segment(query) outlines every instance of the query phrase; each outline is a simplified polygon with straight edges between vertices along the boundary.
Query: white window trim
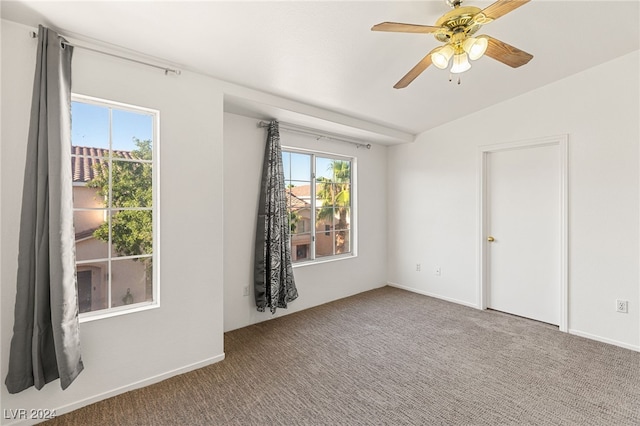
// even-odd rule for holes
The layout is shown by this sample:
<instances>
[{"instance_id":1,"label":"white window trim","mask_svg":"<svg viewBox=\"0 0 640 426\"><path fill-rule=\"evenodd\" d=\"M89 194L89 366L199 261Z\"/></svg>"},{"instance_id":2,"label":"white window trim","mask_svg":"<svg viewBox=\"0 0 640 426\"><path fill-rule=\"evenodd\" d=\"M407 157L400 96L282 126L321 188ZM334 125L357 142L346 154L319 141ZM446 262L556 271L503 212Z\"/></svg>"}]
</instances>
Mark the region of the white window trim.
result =
<instances>
[{"instance_id":1,"label":"white window trim","mask_svg":"<svg viewBox=\"0 0 640 426\"><path fill-rule=\"evenodd\" d=\"M312 254L312 259L292 263L292 268L296 268L351 259L358 257L358 222L357 171L357 157L329 152L302 148L286 145L282 145L281 150L283 151L307 154L339 160L347 160L351 162L351 201L350 236L351 252L349 253L326 256L315 258L315 242L311 245L310 250ZM315 226L315 208L311 208L311 232L314 237L316 233ZM315 185L311 184L310 199L315 201ZM313 180L315 183L315 161L311 165L311 172L313 176Z\"/></svg>"},{"instance_id":2,"label":"white window trim","mask_svg":"<svg viewBox=\"0 0 640 426\"><path fill-rule=\"evenodd\" d=\"M148 113L154 117L152 138L153 142L152 177L153 182L152 193L153 202L152 211L153 240L152 255L153 263L152 280L154 300L137 303L129 305L108 308L92 312L79 313L79 322L83 323L159 308L161 299L160 282L160 208L160 111L155 109L84 95L72 92L71 102L79 102L137 113ZM111 298L111 286L109 286L108 293Z\"/></svg>"}]
</instances>

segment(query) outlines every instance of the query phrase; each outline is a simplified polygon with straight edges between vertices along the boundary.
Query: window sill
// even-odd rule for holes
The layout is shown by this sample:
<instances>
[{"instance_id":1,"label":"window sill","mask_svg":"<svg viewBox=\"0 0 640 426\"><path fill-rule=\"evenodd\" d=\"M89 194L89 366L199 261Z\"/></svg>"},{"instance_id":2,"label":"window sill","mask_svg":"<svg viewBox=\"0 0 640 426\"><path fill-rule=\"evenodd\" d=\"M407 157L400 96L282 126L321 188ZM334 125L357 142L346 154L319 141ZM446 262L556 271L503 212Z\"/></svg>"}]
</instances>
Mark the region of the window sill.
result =
<instances>
[{"instance_id":1,"label":"window sill","mask_svg":"<svg viewBox=\"0 0 640 426\"><path fill-rule=\"evenodd\" d=\"M339 261L356 258L358 254L346 254L337 256L333 256L326 258L322 258L310 261L294 263L292 265L294 269L301 267L305 267L315 265L329 263Z\"/></svg>"},{"instance_id":2,"label":"window sill","mask_svg":"<svg viewBox=\"0 0 640 426\"><path fill-rule=\"evenodd\" d=\"M90 312L79 314L79 324L113 317L120 316L132 313L144 311L159 308L160 304L157 302L144 302L129 306L123 306L102 311Z\"/></svg>"}]
</instances>

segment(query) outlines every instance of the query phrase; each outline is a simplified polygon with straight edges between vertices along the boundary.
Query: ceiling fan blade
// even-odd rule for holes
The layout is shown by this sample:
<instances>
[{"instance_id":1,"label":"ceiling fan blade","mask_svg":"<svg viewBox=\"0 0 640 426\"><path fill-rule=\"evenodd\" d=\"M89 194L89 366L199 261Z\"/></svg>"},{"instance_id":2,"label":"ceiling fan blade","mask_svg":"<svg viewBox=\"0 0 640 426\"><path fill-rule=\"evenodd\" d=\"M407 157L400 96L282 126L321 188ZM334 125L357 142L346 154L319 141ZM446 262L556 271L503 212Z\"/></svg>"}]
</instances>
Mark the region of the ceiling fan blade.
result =
<instances>
[{"instance_id":1,"label":"ceiling fan blade","mask_svg":"<svg viewBox=\"0 0 640 426\"><path fill-rule=\"evenodd\" d=\"M531 0L498 0L481 11L477 15L483 14L487 18L494 20L499 18L504 15L529 2Z\"/></svg>"},{"instance_id":2,"label":"ceiling fan blade","mask_svg":"<svg viewBox=\"0 0 640 426\"><path fill-rule=\"evenodd\" d=\"M485 54L490 57L511 67L516 68L526 64L534 57L532 55L517 48L492 37L488 36L481 36L487 38L488 42L488 46Z\"/></svg>"},{"instance_id":3,"label":"ceiling fan blade","mask_svg":"<svg viewBox=\"0 0 640 426\"><path fill-rule=\"evenodd\" d=\"M400 80L393 86L396 90L397 89L405 88L427 68L432 64L431 54L440 47L437 47L431 51L415 66Z\"/></svg>"},{"instance_id":4,"label":"ceiling fan blade","mask_svg":"<svg viewBox=\"0 0 640 426\"><path fill-rule=\"evenodd\" d=\"M370 29L373 31L398 32L409 33L435 33L443 28L439 27L420 25L410 24L391 22L384 22L379 24L375 25Z\"/></svg>"}]
</instances>

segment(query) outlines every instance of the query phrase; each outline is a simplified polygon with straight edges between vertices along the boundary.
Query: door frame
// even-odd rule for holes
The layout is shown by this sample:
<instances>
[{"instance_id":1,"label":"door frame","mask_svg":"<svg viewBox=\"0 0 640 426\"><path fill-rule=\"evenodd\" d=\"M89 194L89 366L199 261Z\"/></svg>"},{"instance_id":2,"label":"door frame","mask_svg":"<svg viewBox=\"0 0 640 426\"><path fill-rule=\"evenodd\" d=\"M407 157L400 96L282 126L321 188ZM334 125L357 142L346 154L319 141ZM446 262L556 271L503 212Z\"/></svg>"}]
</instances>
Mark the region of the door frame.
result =
<instances>
[{"instance_id":1,"label":"door frame","mask_svg":"<svg viewBox=\"0 0 640 426\"><path fill-rule=\"evenodd\" d=\"M559 331L568 332L568 166L568 134L563 134L520 141L480 146L478 148L478 223L477 230L478 256L477 261L478 269L477 308L483 310L487 309L489 278L488 256L487 229L488 208L487 197L487 158L490 153L512 150L557 145L559 149L559 173L560 213L558 219L560 227L559 277L560 287L560 318Z\"/></svg>"}]
</instances>

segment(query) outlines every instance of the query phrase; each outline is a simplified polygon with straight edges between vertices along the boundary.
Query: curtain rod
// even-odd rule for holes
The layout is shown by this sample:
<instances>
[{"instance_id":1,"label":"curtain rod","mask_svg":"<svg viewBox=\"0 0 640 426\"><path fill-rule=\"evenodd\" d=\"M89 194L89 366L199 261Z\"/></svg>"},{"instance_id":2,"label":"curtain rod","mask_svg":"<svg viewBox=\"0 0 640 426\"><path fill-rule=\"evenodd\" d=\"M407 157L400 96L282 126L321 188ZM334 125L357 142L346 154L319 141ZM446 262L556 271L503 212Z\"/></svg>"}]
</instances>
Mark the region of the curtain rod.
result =
<instances>
[{"instance_id":1,"label":"curtain rod","mask_svg":"<svg viewBox=\"0 0 640 426\"><path fill-rule=\"evenodd\" d=\"M165 75L172 73L176 75L180 75L181 71L177 69L174 69L157 65L142 61L131 58L118 55L89 47L75 44L65 41L62 42L63 45L85 50L113 57L120 59L163 70L165 73ZM37 38L38 34L31 30L30 35L31 38Z\"/></svg>"},{"instance_id":2,"label":"curtain rod","mask_svg":"<svg viewBox=\"0 0 640 426\"><path fill-rule=\"evenodd\" d=\"M279 122L279 128L282 130L316 137L316 140L324 139L353 144L358 148L364 148L371 149L371 143L364 143L356 139L351 139L335 134L325 132L312 128L289 123ZM270 122L262 121L257 122L257 127L264 128L269 127Z\"/></svg>"}]
</instances>

